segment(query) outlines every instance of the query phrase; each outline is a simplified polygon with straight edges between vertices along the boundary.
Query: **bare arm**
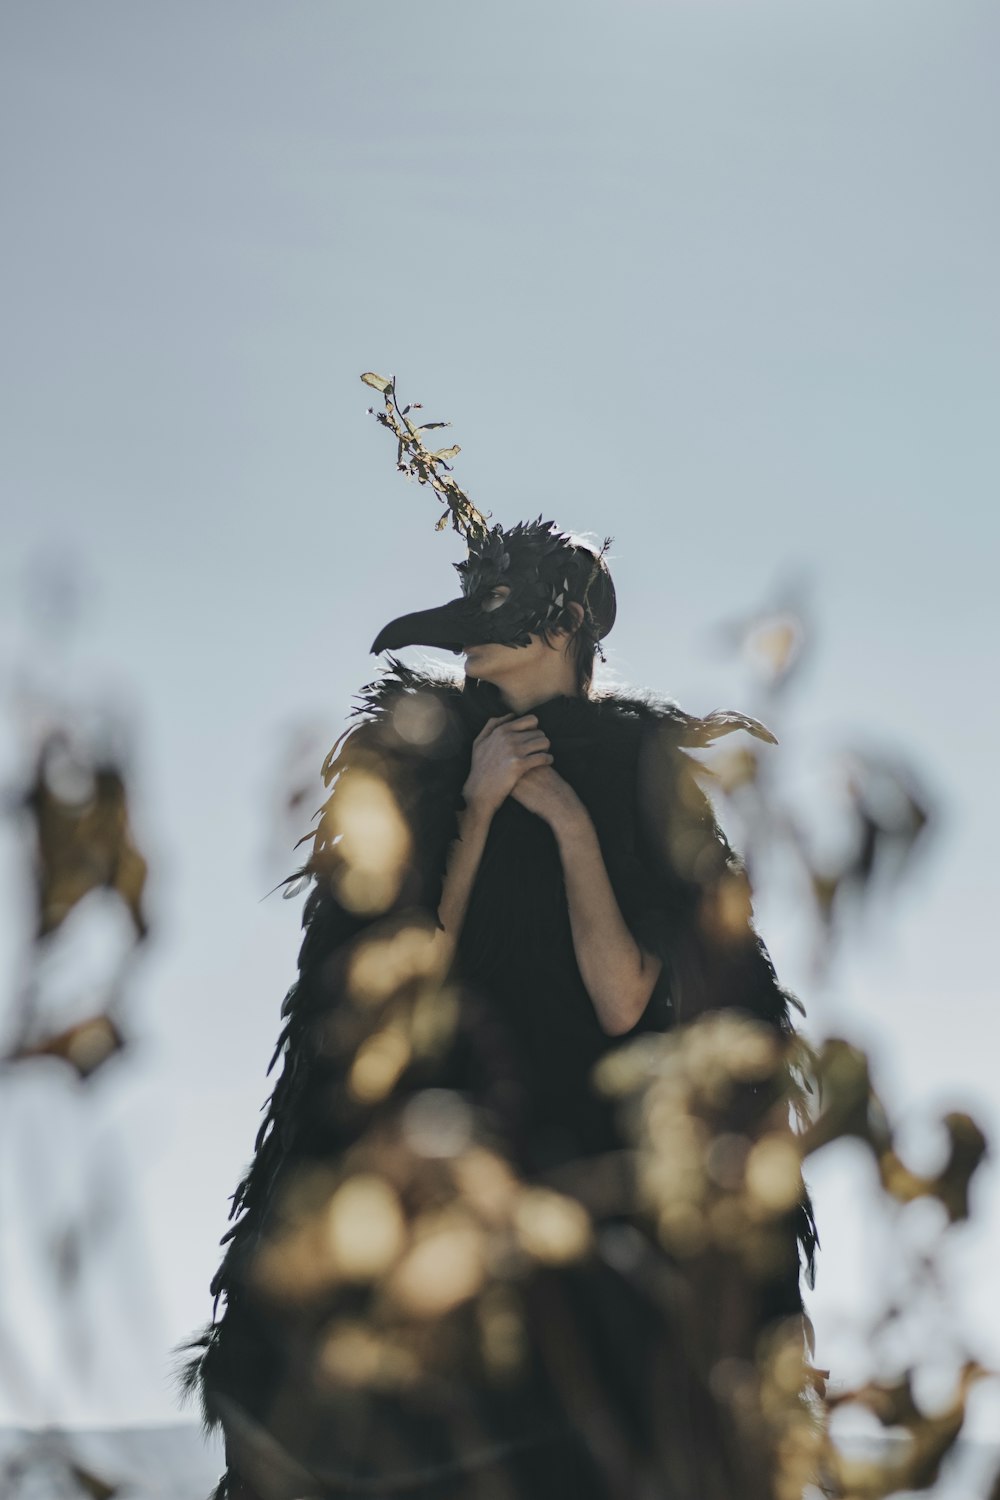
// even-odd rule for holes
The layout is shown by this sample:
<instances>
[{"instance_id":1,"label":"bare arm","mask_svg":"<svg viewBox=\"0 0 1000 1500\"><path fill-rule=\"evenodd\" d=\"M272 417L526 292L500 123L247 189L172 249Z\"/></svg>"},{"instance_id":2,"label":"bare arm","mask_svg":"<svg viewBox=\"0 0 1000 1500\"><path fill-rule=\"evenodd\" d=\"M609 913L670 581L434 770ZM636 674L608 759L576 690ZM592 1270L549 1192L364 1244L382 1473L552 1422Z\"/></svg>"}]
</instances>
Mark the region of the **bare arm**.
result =
<instances>
[{"instance_id":1,"label":"bare arm","mask_svg":"<svg viewBox=\"0 0 1000 1500\"><path fill-rule=\"evenodd\" d=\"M616 1036L633 1029L646 1008L662 968L661 960L643 949L636 941L623 918L604 861L597 834L587 810L570 786L551 768L541 768L520 779L511 795L549 824L556 839L562 864L575 954L580 973L603 1031Z\"/></svg>"},{"instance_id":2,"label":"bare arm","mask_svg":"<svg viewBox=\"0 0 1000 1500\"><path fill-rule=\"evenodd\" d=\"M627 927L613 891L594 826L582 805L579 815L559 821L553 826L562 862L575 952L583 981L592 1000L602 1029L613 1035L623 1034L636 1024L645 1010L662 967L661 960L642 949Z\"/></svg>"},{"instance_id":3,"label":"bare arm","mask_svg":"<svg viewBox=\"0 0 1000 1500\"><path fill-rule=\"evenodd\" d=\"M441 942L447 944L451 957L460 935L492 820L492 814L477 805L468 805L459 817L457 836L450 848L438 911L442 931L439 935Z\"/></svg>"}]
</instances>

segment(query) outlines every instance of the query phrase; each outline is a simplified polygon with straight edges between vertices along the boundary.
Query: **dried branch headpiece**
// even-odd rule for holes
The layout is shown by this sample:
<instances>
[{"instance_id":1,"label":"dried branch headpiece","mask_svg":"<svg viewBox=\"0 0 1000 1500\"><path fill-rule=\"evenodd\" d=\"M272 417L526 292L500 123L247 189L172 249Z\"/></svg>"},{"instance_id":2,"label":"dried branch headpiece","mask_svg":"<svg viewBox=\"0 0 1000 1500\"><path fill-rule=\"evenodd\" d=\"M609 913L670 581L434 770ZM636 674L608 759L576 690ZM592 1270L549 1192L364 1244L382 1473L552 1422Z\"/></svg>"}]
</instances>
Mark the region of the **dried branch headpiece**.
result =
<instances>
[{"instance_id":1,"label":"dried branch headpiece","mask_svg":"<svg viewBox=\"0 0 1000 1500\"><path fill-rule=\"evenodd\" d=\"M414 422L409 413L422 410L422 402L413 402L400 407L397 401L394 376L385 377L365 371L360 380L383 395L384 410L368 409L380 424L392 431L397 440L397 469L407 477L415 479L422 485L430 485L447 507L438 520L436 529L443 530L450 520L453 528L470 543L483 540L489 530L486 519L452 477L451 461L462 451L458 444L435 451L430 450L421 434L451 426L447 421Z\"/></svg>"},{"instance_id":2,"label":"dried branch headpiece","mask_svg":"<svg viewBox=\"0 0 1000 1500\"><path fill-rule=\"evenodd\" d=\"M397 439L397 470L422 485L430 486L446 507L436 523L438 531L450 524L467 541L468 557L456 565L464 596L446 605L400 617L382 630L371 648L376 652L412 644L441 646L457 653L469 646L491 642L514 646L527 646L533 634L548 640L553 629L576 629L604 659L599 642L611 630L616 614L615 592L605 558L612 540L609 536L598 549L563 532L541 517L506 529L487 520L453 478L451 462L461 450L458 444L437 450L430 449L423 435L451 425L441 421L416 422L410 414L422 410L421 403L398 404L394 380L367 371L360 379L383 396L384 410L369 410ZM575 617L570 606L576 602L582 609L582 621Z\"/></svg>"}]
</instances>

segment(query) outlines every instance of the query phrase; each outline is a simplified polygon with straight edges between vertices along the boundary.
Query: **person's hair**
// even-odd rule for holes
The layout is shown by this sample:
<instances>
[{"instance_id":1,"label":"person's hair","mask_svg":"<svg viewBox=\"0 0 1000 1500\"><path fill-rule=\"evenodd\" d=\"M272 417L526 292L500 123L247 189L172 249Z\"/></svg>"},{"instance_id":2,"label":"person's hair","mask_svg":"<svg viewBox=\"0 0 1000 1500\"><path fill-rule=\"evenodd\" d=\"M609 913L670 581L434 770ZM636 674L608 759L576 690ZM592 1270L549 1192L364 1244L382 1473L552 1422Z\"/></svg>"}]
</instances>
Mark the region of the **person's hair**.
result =
<instances>
[{"instance_id":1,"label":"person's hair","mask_svg":"<svg viewBox=\"0 0 1000 1500\"><path fill-rule=\"evenodd\" d=\"M566 575L570 603L575 602L583 608L583 617L574 629L568 650L574 665L576 689L582 695L589 698L597 655L604 660L601 638L609 632L615 620L617 608L615 591L605 557L611 538L599 549L583 537L575 536L551 555L555 562L558 576ZM538 633L550 645L550 627L543 623ZM566 629L566 611L556 616L556 625Z\"/></svg>"},{"instance_id":2,"label":"person's hair","mask_svg":"<svg viewBox=\"0 0 1000 1500\"><path fill-rule=\"evenodd\" d=\"M600 549L581 537L575 537L573 547L579 577L582 564L586 585L582 596L585 606L585 615L575 632L570 648L575 667L577 691L585 697L590 694L597 655L605 659L599 640L610 630L616 616L616 596L605 556L610 542L610 537Z\"/></svg>"},{"instance_id":3,"label":"person's hair","mask_svg":"<svg viewBox=\"0 0 1000 1500\"><path fill-rule=\"evenodd\" d=\"M574 635L569 649L574 663L577 689L581 696L589 698L594 672L597 643L579 628Z\"/></svg>"}]
</instances>

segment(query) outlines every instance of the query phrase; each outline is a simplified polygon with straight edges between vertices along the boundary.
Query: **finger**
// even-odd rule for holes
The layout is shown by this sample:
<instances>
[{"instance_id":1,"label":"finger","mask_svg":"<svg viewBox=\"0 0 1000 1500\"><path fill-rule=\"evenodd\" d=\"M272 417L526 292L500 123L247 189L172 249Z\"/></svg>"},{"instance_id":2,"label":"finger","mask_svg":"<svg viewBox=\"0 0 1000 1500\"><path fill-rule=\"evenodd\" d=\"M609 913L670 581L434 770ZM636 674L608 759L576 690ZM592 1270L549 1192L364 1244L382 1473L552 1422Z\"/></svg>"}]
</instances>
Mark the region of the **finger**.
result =
<instances>
[{"instance_id":1,"label":"finger","mask_svg":"<svg viewBox=\"0 0 1000 1500\"><path fill-rule=\"evenodd\" d=\"M542 732L528 733L518 737L514 747L517 754L521 756L539 751L550 749L550 741Z\"/></svg>"},{"instance_id":2,"label":"finger","mask_svg":"<svg viewBox=\"0 0 1000 1500\"><path fill-rule=\"evenodd\" d=\"M522 776L535 769L541 769L552 764L554 757L550 752L540 751L525 757L517 762L518 773Z\"/></svg>"},{"instance_id":3,"label":"finger","mask_svg":"<svg viewBox=\"0 0 1000 1500\"><path fill-rule=\"evenodd\" d=\"M478 743L489 736L498 726L505 723L514 717L512 712L506 715L490 718L476 737L473 743Z\"/></svg>"}]
</instances>

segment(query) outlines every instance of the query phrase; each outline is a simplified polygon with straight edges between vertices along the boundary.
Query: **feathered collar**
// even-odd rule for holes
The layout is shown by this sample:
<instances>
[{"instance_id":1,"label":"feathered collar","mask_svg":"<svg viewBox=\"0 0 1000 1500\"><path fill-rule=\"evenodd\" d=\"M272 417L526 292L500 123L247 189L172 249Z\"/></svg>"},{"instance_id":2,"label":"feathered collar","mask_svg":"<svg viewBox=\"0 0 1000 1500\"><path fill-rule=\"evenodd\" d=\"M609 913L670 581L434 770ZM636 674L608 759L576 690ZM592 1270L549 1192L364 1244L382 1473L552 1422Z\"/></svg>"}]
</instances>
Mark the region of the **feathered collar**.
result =
<instances>
[{"instance_id":1,"label":"feathered collar","mask_svg":"<svg viewBox=\"0 0 1000 1500\"><path fill-rule=\"evenodd\" d=\"M494 684L448 675L441 671L411 668L390 654L381 676L360 689L351 712L351 724L330 753L325 770L331 769L341 743L360 722L392 728L405 739L407 714L400 715L400 707L409 698L428 694L445 709L448 723L441 725L436 754L456 749L455 734L463 729L471 740L490 718L510 711ZM626 693L606 689L591 696L556 695L533 707L547 730L559 728L570 734L616 723L656 723L668 730L669 741L678 748L701 748L734 731L743 730L766 742L777 743L774 735L759 720L734 710L716 710L704 716L689 715L671 700L648 693ZM415 749L420 749L419 713L413 716Z\"/></svg>"}]
</instances>

